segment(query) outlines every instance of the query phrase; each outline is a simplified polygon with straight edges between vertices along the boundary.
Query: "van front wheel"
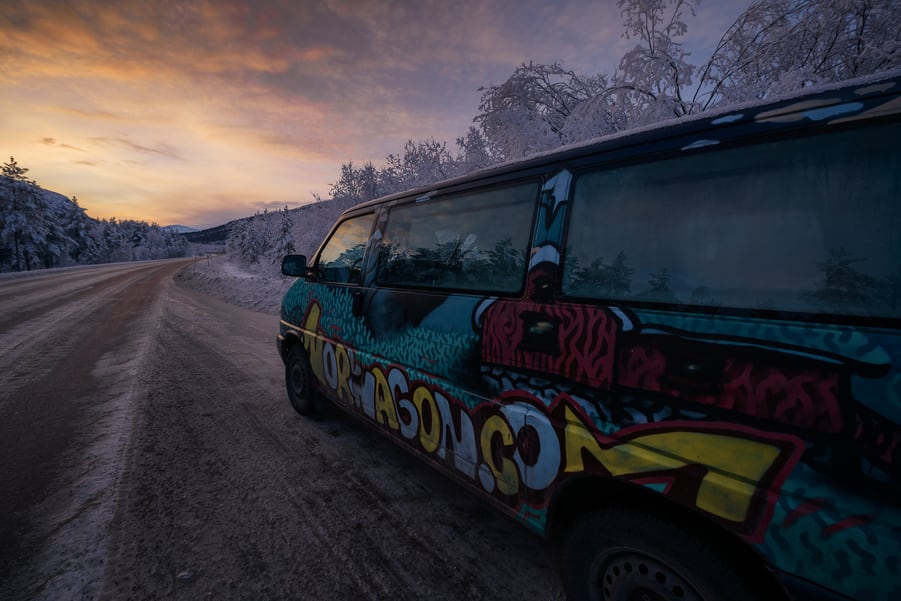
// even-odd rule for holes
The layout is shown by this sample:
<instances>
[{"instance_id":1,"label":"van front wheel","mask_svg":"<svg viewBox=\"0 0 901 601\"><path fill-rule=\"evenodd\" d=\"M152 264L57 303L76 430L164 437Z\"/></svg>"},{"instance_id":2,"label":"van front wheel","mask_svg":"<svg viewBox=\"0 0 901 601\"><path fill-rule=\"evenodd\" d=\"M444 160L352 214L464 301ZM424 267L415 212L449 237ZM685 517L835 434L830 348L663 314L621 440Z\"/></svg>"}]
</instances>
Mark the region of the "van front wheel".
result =
<instances>
[{"instance_id":1,"label":"van front wheel","mask_svg":"<svg viewBox=\"0 0 901 601\"><path fill-rule=\"evenodd\" d=\"M627 509L612 508L583 516L571 529L563 551L563 583L569 600L622 601L637 599L687 601L708 601L726 599L733 601L751 601L757 598L742 577L719 557L712 549L686 529L665 519Z\"/></svg>"},{"instance_id":2,"label":"van front wheel","mask_svg":"<svg viewBox=\"0 0 901 601\"><path fill-rule=\"evenodd\" d=\"M312 382L312 374L306 354L300 345L296 344L290 349L285 362L285 379L288 396L292 406L300 415L311 415L316 411L315 395Z\"/></svg>"}]
</instances>

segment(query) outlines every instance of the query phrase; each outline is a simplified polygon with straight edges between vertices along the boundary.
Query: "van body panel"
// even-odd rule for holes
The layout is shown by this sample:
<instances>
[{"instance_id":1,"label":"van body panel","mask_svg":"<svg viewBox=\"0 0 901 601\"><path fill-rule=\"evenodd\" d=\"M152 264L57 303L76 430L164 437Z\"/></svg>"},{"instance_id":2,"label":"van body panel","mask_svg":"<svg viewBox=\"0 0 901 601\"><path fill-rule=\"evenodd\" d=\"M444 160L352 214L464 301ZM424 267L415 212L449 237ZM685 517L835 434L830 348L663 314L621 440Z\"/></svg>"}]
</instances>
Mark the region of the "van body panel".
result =
<instances>
[{"instance_id":1,"label":"van body panel","mask_svg":"<svg viewBox=\"0 0 901 601\"><path fill-rule=\"evenodd\" d=\"M718 115L600 141L356 207L341 218L372 220L353 282L327 282L315 276L294 283L283 301L280 337L300 337L322 394L462 480L537 532L547 531L558 493L577 477L616 480L701 516L712 528L733 534L797 587L813 582L848 598L893 599L901 590L901 206L901 161L898 143L901 79L832 88L814 97L728 111ZM504 208L507 190L524 212L509 221L526 233L511 244L477 218L454 217L455 207L477 210L480 198ZM313 274L340 227L340 221L310 264ZM446 231L453 224L484 228L476 233ZM830 143L846 153L829 164ZM434 228L434 241L422 234L423 223Z\"/></svg>"}]
</instances>

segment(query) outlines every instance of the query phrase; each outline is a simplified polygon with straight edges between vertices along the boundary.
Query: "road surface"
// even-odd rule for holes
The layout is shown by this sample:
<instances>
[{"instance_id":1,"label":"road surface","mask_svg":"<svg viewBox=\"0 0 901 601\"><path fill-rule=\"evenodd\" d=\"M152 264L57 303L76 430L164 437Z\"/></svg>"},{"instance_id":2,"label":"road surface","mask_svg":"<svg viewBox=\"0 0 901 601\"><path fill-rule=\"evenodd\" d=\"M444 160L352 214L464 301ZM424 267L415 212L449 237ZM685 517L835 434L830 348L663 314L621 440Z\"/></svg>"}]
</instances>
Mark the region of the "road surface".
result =
<instances>
[{"instance_id":1,"label":"road surface","mask_svg":"<svg viewBox=\"0 0 901 601\"><path fill-rule=\"evenodd\" d=\"M143 600L162 599L378 599L561 600L557 573L541 541L420 461L333 409L312 420L295 415L287 402L275 342L277 317L224 303L188 287L177 276L185 261L166 261L49 272L0 284L0 600L76 599Z\"/></svg>"}]
</instances>

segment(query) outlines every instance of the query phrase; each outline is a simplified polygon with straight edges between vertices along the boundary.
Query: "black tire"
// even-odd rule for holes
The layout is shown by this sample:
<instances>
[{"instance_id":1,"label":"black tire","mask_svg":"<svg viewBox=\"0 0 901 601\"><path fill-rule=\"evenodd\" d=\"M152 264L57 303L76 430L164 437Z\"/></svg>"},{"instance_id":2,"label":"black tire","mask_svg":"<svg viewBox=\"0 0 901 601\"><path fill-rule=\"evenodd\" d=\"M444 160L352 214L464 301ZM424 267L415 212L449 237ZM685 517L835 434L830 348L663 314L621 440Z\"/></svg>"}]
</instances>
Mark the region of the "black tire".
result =
<instances>
[{"instance_id":1,"label":"black tire","mask_svg":"<svg viewBox=\"0 0 901 601\"><path fill-rule=\"evenodd\" d=\"M285 380L288 397L293 408L301 415L311 415L315 413L317 408L316 397L312 379L312 374L306 354L301 345L295 344L290 349L285 361Z\"/></svg>"},{"instance_id":2,"label":"black tire","mask_svg":"<svg viewBox=\"0 0 901 601\"><path fill-rule=\"evenodd\" d=\"M563 582L568 601L753 601L758 599L745 579L725 562L717 552L686 529L663 518L623 508L612 508L583 516L570 530L563 551Z\"/></svg>"}]
</instances>

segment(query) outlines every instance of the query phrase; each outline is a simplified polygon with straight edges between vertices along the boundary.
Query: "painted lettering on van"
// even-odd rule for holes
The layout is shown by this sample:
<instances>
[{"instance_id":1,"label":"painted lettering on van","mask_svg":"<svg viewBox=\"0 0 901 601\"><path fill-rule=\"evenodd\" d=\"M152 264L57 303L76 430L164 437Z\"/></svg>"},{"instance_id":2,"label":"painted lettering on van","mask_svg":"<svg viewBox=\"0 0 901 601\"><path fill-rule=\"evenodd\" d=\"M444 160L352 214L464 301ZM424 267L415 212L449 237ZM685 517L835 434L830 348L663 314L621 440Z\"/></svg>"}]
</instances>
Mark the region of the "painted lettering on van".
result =
<instances>
[{"instance_id":1,"label":"painted lettering on van","mask_svg":"<svg viewBox=\"0 0 901 601\"><path fill-rule=\"evenodd\" d=\"M339 399L412 447L474 483L509 505L526 499L528 511L541 510L549 505L551 485L578 472L589 472L627 480L688 503L755 540L760 540L771 518L779 488L801 456L803 445L796 437L726 423L673 421L630 426L611 436L602 435L576 399L560 391L549 405L525 390L509 390L472 408L430 381L413 377L400 365L361 364L353 352L340 343L328 340L318 326L320 307L314 302L310 306L303 326L321 335L304 337L314 375Z\"/></svg>"}]
</instances>

